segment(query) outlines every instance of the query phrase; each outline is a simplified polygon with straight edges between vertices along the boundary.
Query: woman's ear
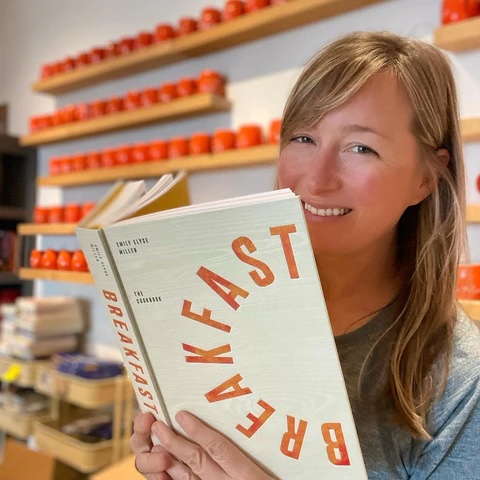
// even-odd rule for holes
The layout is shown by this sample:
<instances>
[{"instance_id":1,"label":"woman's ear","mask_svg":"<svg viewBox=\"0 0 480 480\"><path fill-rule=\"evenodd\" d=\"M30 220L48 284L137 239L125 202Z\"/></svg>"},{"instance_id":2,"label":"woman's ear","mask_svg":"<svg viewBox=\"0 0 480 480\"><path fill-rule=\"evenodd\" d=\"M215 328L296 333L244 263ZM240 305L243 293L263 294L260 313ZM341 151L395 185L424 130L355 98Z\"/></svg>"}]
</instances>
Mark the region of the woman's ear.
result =
<instances>
[{"instance_id":1,"label":"woman's ear","mask_svg":"<svg viewBox=\"0 0 480 480\"><path fill-rule=\"evenodd\" d=\"M437 158L446 166L447 166L450 160L450 152L445 148L440 148L442 149L438 149L436 153Z\"/></svg>"}]
</instances>

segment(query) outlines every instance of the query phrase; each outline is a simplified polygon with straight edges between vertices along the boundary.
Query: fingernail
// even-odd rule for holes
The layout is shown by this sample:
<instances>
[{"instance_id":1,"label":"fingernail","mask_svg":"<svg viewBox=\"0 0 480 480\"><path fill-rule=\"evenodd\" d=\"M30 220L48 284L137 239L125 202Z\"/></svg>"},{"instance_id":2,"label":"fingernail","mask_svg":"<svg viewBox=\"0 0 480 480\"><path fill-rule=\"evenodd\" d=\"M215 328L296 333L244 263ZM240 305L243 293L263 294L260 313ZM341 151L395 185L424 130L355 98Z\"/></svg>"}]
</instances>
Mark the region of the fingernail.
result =
<instances>
[{"instance_id":1,"label":"fingernail","mask_svg":"<svg viewBox=\"0 0 480 480\"><path fill-rule=\"evenodd\" d=\"M179 411L175 416L176 421L180 424L182 424L186 419L185 413L183 411Z\"/></svg>"}]
</instances>

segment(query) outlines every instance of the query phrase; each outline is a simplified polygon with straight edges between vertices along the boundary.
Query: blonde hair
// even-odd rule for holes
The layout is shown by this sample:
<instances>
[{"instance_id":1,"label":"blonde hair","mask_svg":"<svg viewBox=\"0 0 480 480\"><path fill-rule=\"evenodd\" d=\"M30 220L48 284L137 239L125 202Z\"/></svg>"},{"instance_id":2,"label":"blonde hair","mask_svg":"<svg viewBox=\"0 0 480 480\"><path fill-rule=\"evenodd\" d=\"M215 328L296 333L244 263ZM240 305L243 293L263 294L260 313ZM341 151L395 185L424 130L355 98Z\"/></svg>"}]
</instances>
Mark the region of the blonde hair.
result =
<instances>
[{"instance_id":1,"label":"blonde hair","mask_svg":"<svg viewBox=\"0 0 480 480\"><path fill-rule=\"evenodd\" d=\"M393 401L396 420L416 437L428 439L427 415L436 395L447 380L453 330L457 312L456 291L457 267L465 239L465 179L454 78L447 58L439 49L422 41L405 38L386 32L357 32L343 37L324 48L307 64L291 93L284 110L281 137L282 149L297 129L315 126L323 115L348 100L375 74L386 71L392 74L407 88L413 111L412 131L418 142L421 159L434 179L435 186L431 194L419 204L408 208L400 219L397 230L398 259L405 281L400 294L402 308L395 321L396 342L391 346L388 394ZM447 149L451 157L447 165L435 153L441 148ZM437 365L441 366L440 383L435 375Z\"/></svg>"}]
</instances>

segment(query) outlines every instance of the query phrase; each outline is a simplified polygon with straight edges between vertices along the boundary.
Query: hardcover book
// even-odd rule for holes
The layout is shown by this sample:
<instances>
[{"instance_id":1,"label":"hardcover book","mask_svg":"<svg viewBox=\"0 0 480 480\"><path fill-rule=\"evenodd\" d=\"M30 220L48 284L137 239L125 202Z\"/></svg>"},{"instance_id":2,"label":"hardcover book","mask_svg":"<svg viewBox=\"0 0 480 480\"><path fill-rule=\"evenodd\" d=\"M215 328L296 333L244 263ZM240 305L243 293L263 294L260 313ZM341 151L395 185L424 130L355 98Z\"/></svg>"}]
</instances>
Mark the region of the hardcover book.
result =
<instances>
[{"instance_id":1,"label":"hardcover book","mask_svg":"<svg viewBox=\"0 0 480 480\"><path fill-rule=\"evenodd\" d=\"M283 479L303 479L356 480L367 479L359 444L300 200L288 189L179 208L127 219L101 228L78 228L77 233L95 281L105 302L142 410L150 412L180 432L173 416L180 410L187 410L227 436L275 477Z\"/></svg>"}]
</instances>

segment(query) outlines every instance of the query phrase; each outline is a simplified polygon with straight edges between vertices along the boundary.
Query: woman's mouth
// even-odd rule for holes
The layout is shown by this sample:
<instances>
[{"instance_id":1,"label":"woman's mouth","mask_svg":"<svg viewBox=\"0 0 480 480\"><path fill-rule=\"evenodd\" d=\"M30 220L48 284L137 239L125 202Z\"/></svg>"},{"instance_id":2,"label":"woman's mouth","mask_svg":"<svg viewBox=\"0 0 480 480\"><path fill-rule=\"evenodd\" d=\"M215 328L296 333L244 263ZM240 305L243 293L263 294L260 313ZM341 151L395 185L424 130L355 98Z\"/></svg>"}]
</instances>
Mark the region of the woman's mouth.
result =
<instances>
[{"instance_id":1,"label":"woman's mouth","mask_svg":"<svg viewBox=\"0 0 480 480\"><path fill-rule=\"evenodd\" d=\"M325 217L339 216L343 216L351 212L353 209L339 207L323 208L317 208L305 202L304 203L304 208L311 213L318 216Z\"/></svg>"}]
</instances>

